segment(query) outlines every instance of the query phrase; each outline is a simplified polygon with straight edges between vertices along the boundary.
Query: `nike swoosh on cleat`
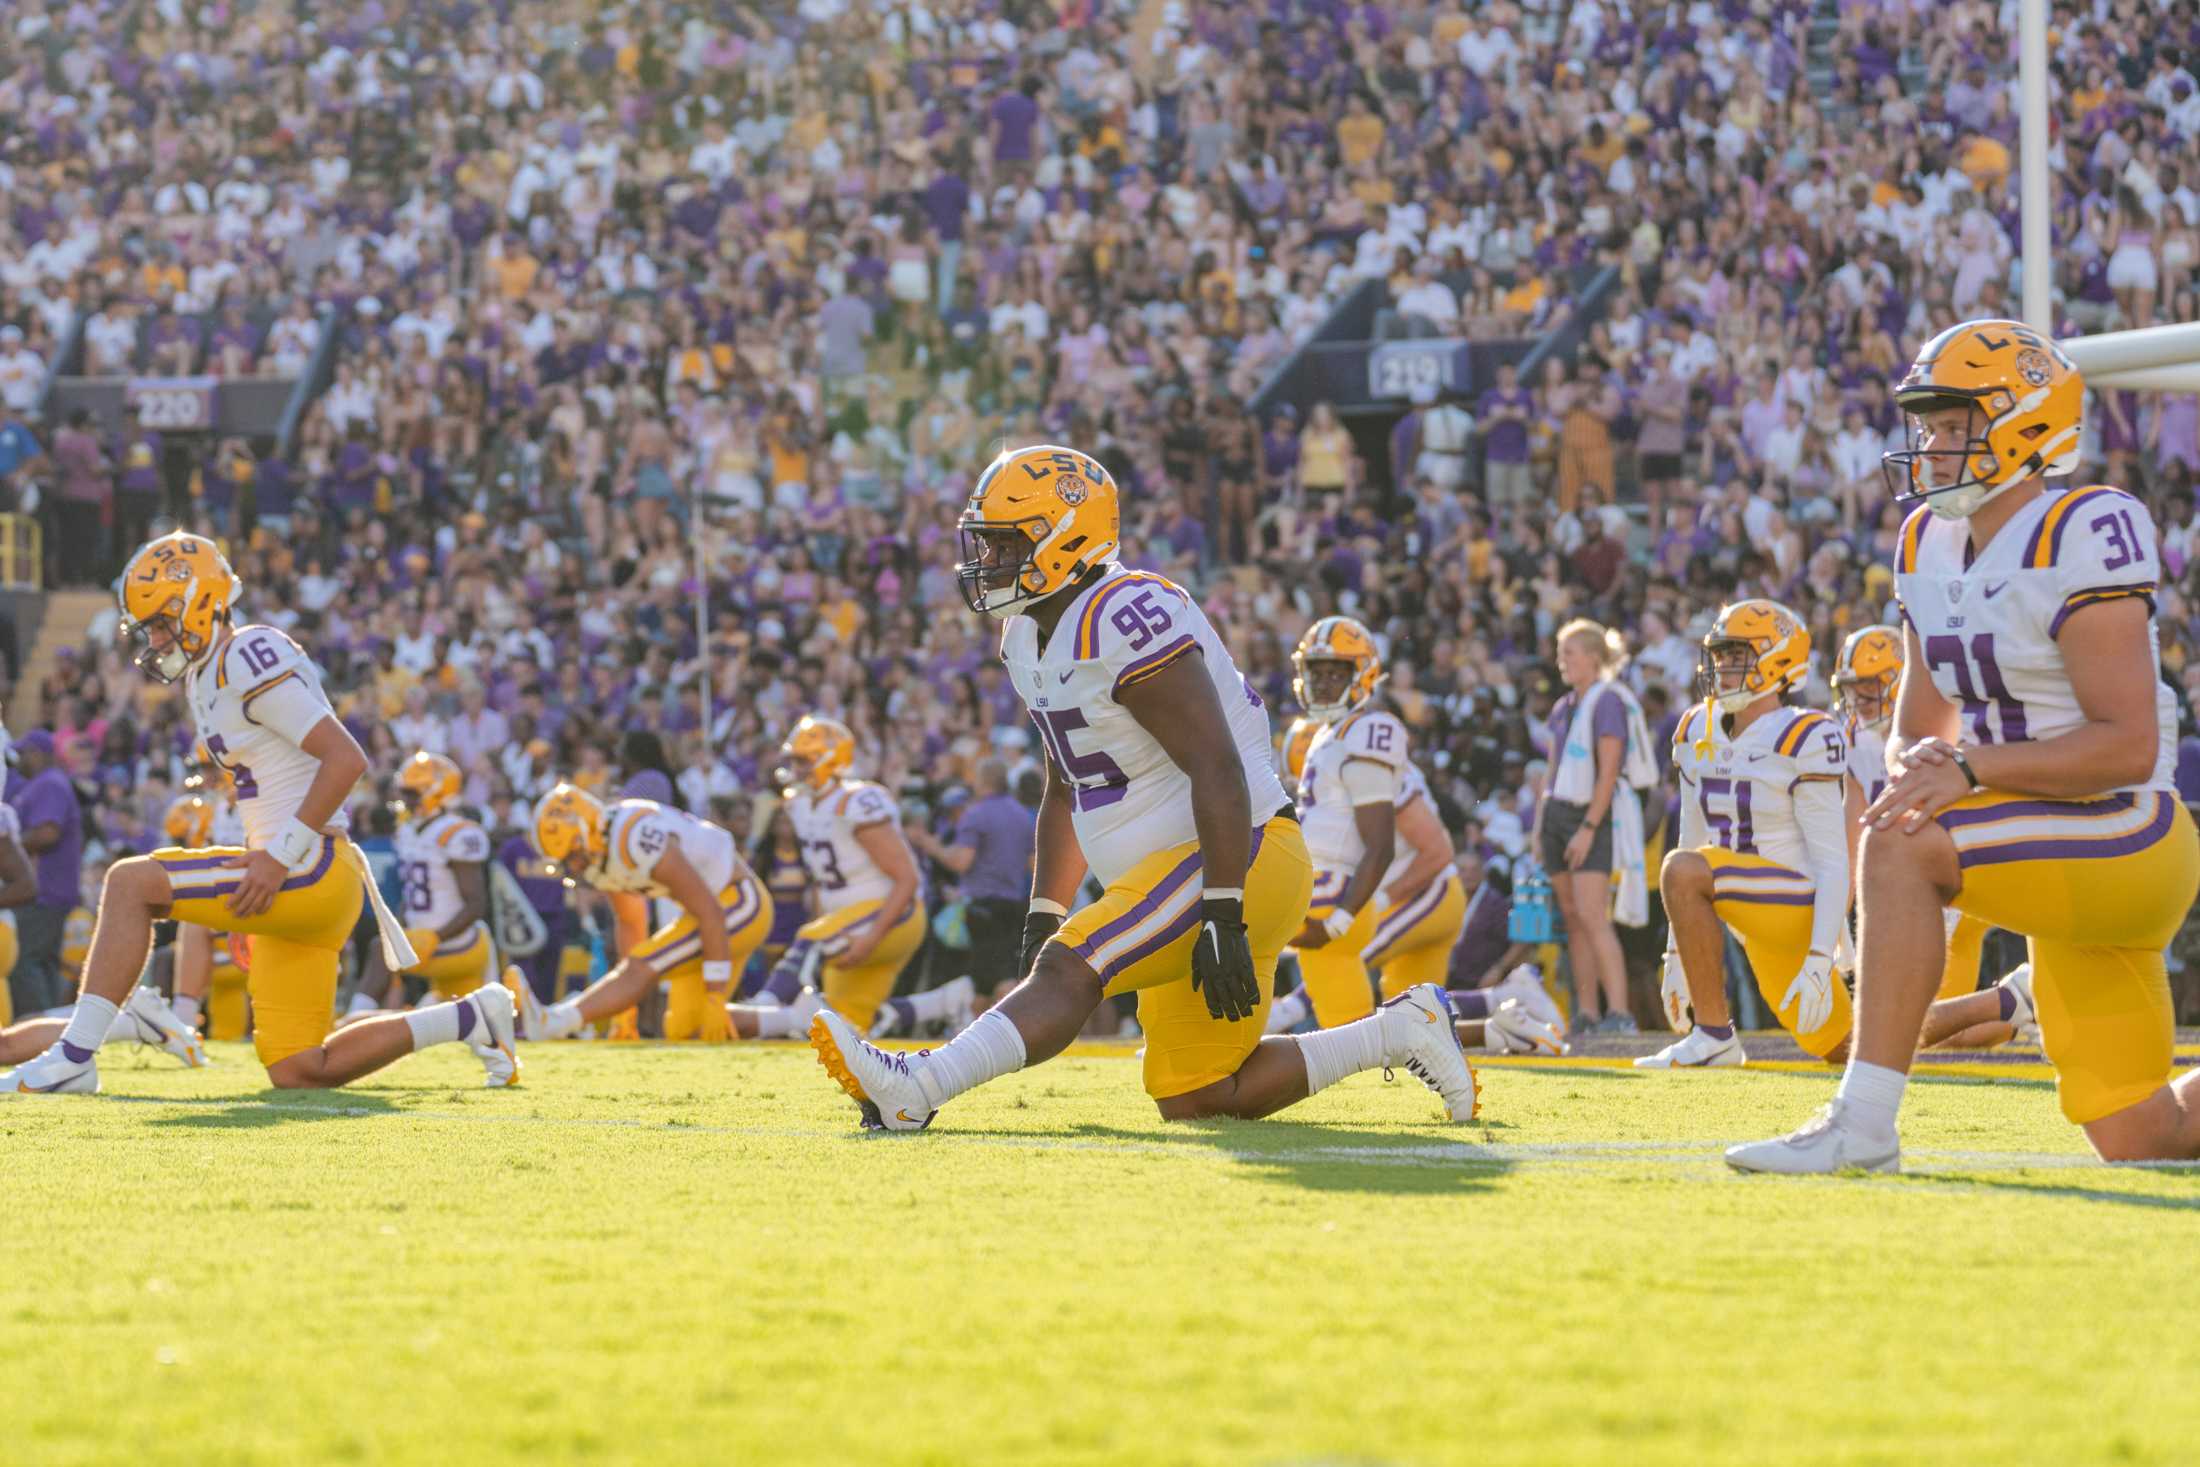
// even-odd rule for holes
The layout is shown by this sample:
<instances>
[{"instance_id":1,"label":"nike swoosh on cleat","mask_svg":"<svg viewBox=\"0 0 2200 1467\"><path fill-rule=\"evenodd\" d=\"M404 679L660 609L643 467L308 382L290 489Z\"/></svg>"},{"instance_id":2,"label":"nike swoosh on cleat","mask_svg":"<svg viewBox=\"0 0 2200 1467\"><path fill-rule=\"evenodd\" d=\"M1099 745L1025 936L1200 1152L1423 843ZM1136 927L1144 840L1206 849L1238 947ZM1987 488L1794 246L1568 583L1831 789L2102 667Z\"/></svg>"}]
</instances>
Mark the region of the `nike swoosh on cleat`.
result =
<instances>
[{"instance_id":1,"label":"nike swoosh on cleat","mask_svg":"<svg viewBox=\"0 0 2200 1467\"><path fill-rule=\"evenodd\" d=\"M897 1119L908 1124L920 1124L919 1119L910 1115L905 1108L897 1111Z\"/></svg>"}]
</instances>

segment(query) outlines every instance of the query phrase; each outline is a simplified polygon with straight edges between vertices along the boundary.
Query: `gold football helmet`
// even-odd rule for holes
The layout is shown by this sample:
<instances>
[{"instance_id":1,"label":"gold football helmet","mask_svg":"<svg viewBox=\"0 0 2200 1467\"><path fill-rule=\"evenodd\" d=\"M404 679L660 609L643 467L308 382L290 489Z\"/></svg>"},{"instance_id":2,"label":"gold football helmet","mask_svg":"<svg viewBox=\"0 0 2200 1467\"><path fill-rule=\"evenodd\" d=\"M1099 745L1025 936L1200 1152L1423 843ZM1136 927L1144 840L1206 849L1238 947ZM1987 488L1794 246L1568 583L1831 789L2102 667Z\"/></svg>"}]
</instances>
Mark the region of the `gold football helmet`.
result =
<instances>
[{"instance_id":1,"label":"gold football helmet","mask_svg":"<svg viewBox=\"0 0 2200 1467\"><path fill-rule=\"evenodd\" d=\"M1305 764L1314 737L1324 725L1311 717L1302 717L1294 720L1285 736L1282 747L1282 757L1289 780L1295 783L1302 777Z\"/></svg>"},{"instance_id":2,"label":"gold football helmet","mask_svg":"<svg viewBox=\"0 0 2200 1467\"><path fill-rule=\"evenodd\" d=\"M211 651L219 626L227 621L242 587L228 562L210 539L180 531L149 541L133 555L124 570L119 586L120 634L134 643L133 662L146 676L163 683L175 682Z\"/></svg>"},{"instance_id":3,"label":"gold football helmet","mask_svg":"<svg viewBox=\"0 0 2200 1467\"><path fill-rule=\"evenodd\" d=\"M569 883L601 865L607 852L606 807L598 797L570 783L560 782L539 800L534 810L533 831L535 846Z\"/></svg>"},{"instance_id":4,"label":"gold football helmet","mask_svg":"<svg viewBox=\"0 0 2200 1467\"><path fill-rule=\"evenodd\" d=\"M431 818L446 809L458 799L463 783L461 772L455 762L443 755L427 751L418 751L402 765L397 777L397 783L412 817L418 819Z\"/></svg>"},{"instance_id":5,"label":"gold football helmet","mask_svg":"<svg viewBox=\"0 0 2200 1467\"><path fill-rule=\"evenodd\" d=\"M777 773L782 788L808 787L812 792L825 790L851 768L856 745L851 731L840 721L811 713L800 720L781 745L783 762Z\"/></svg>"},{"instance_id":6,"label":"gold football helmet","mask_svg":"<svg viewBox=\"0 0 2200 1467\"><path fill-rule=\"evenodd\" d=\"M2015 483L2031 477L2068 475L2078 467L2084 386L2081 373L2055 342L2012 320L1980 320L1953 326L1929 341L1895 389L1895 400L1907 416L1908 446L1882 455L1883 471L1894 499L1906 503L1924 502L1937 516L1962 519ZM1943 441L1946 429L1927 424L1927 416L1952 410L1966 410L1969 422L1961 441Z\"/></svg>"},{"instance_id":7,"label":"gold football helmet","mask_svg":"<svg viewBox=\"0 0 2200 1467\"><path fill-rule=\"evenodd\" d=\"M1309 716L1322 723L1332 722L1370 697L1384 676L1378 651L1369 629L1355 619L1337 614L1319 619L1303 635L1293 653L1294 692Z\"/></svg>"},{"instance_id":8,"label":"gold football helmet","mask_svg":"<svg viewBox=\"0 0 2200 1467\"><path fill-rule=\"evenodd\" d=\"M1838 709L1862 726L1884 733L1891 723L1895 694L1903 668L1904 650L1901 633L1892 627L1874 625L1858 629L1846 638L1839 652L1834 678Z\"/></svg>"},{"instance_id":9,"label":"gold football helmet","mask_svg":"<svg viewBox=\"0 0 2200 1467\"><path fill-rule=\"evenodd\" d=\"M963 558L957 569L958 584L969 607L1003 620L1064 589L1088 568L1111 561L1119 546L1120 508L1118 486L1105 468L1087 455L1058 445L1040 445L1000 454L981 475L958 522Z\"/></svg>"},{"instance_id":10,"label":"gold football helmet","mask_svg":"<svg viewBox=\"0 0 2200 1467\"><path fill-rule=\"evenodd\" d=\"M1722 608L1701 645L1697 691L1717 713L1735 713L1764 696L1779 694L1802 681L1807 673L1812 638L1801 619L1784 605L1765 599L1749 599Z\"/></svg>"},{"instance_id":11,"label":"gold football helmet","mask_svg":"<svg viewBox=\"0 0 2200 1467\"><path fill-rule=\"evenodd\" d=\"M174 800L165 812L162 823L163 836L171 845L195 850L210 845L215 812L211 802L200 794L186 794Z\"/></svg>"}]
</instances>

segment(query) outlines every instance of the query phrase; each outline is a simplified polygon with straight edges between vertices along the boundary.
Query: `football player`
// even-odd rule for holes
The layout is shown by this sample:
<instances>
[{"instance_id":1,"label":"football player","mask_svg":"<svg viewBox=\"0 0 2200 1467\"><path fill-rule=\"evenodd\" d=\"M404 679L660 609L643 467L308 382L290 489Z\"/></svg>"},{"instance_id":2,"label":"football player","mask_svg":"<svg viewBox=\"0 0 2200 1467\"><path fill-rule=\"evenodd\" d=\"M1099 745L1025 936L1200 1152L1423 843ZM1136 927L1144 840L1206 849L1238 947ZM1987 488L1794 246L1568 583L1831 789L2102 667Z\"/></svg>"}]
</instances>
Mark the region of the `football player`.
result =
<instances>
[{"instance_id":1,"label":"football player","mask_svg":"<svg viewBox=\"0 0 2200 1467\"><path fill-rule=\"evenodd\" d=\"M1844 1058L1851 1027L1850 995L1833 970L1836 948L1847 919L1850 884L1843 811L1850 756L1840 727L1824 713L1793 706L1786 700L1806 676L1812 638L1802 622L1788 607L1753 598L1723 607L1700 646L1699 691L1705 701L1684 714L1673 735L1674 768L1681 784L1681 835L1661 866L1660 886L1671 927L1663 981L1666 1009L1681 1038L1635 1065L1659 1069L1744 1064L1725 996L1724 943L1729 929L1740 939L1767 1004L1805 1051L1824 1060Z\"/></svg>"},{"instance_id":2,"label":"football player","mask_svg":"<svg viewBox=\"0 0 2200 1467\"><path fill-rule=\"evenodd\" d=\"M419 750L400 767L397 782L404 801L394 843L401 889L399 914L419 961L407 973L425 980L433 996L446 1001L465 996L492 979L498 966L487 919L489 906L486 864L492 851L486 830L454 808L463 783L458 765L443 755ZM351 1006L354 1013L372 1013L401 995L379 953L371 951Z\"/></svg>"},{"instance_id":3,"label":"football player","mask_svg":"<svg viewBox=\"0 0 2200 1467\"><path fill-rule=\"evenodd\" d=\"M115 862L104 878L80 996L61 1036L39 1056L0 1077L0 1090L30 1093L97 1092L96 1055L145 963L155 921L162 917L251 935L253 960L249 980L256 1050L275 1086L317 1088L344 1084L429 1044L464 1041L482 1058L492 1086L516 1083L512 998L503 988L486 989L461 1001L358 1024L332 1035L339 957L357 922L363 897L372 903L391 967L410 967L415 956L373 888L364 859L348 839L343 800L367 769L364 754L329 706L312 663L291 639L274 627L232 624L240 583L213 542L184 531L154 539L131 556L120 582L121 629L135 644L135 665L159 684L181 683L203 744L234 782L246 834L245 846L192 851L173 847Z\"/></svg>"},{"instance_id":4,"label":"football player","mask_svg":"<svg viewBox=\"0 0 2200 1467\"><path fill-rule=\"evenodd\" d=\"M1899 1169L1896 1120L1923 1023L1941 980L1946 907L2026 936L2043 1048L2057 1069L2060 1106L2104 1159L2164 1159L2200 1156L2200 1071L2172 1080L2174 1027L2163 953L2200 889L2200 839L2172 781L2177 739L2175 697L2161 681L2153 602L2161 554L2145 506L2112 486L2058 488L2049 481L2078 467L2084 385L2057 344L2013 321L1961 323L1929 341L1895 391L1908 423L1908 446L1884 456L1895 497L1913 507L1896 543L1896 587L1905 619L1905 654L1889 745L1893 780L1866 811L1861 853L1861 952L1856 1045L1833 1102L1794 1134L1728 1150L1738 1170L1796 1173ZM1992 990L1953 1002L1982 1008L1999 1000Z\"/></svg>"},{"instance_id":5,"label":"football player","mask_svg":"<svg viewBox=\"0 0 2200 1467\"><path fill-rule=\"evenodd\" d=\"M729 1003L738 972L772 926L772 899L739 854L733 835L712 822L648 800L628 799L609 805L571 783L560 783L538 801L532 821L535 846L569 883L585 883L610 897L621 957L608 973L581 993L543 1010L523 984L523 1034L528 1038L565 1039L584 1025L625 1013L660 980L670 985L663 1035L669 1040L723 1040L794 1037L809 1017L802 1011ZM654 933L648 933L649 898L670 900L682 914Z\"/></svg>"},{"instance_id":6,"label":"football player","mask_svg":"<svg viewBox=\"0 0 2200 1467\"><path fill-rule=\"evenodd\" d=\"M868 1044L845 1018L827 1009L811 1025L820 1058L874 1127L920 1130L957 1094L1062 1052L1105 998L1135 991L1145 1037L1144 1084L1165 1118L1268 1115L1356 1071L1397 1064L1426 1081L1460 1122L1475 1114L1476 1085L1438 987L1416 988L1366 1018L1308 1035L1262 1037L1277 956L1306 923L1312 864L1275 767L1263 706L1191 595L1165 578L1118 563L1119 491L1104 467L1075 450L1045 445L1001 454L982 474L959 521L964 554L957 578L971 609L1005 621L1001 656L1040 733L1047 760L1021 984L959 1035L931 1054L888 1053ZM1100 900L1067 914L1088 869L1106 888Z\"/></svg>"},{"instance_id":7,"label":"football player","mask_svg":"<svg viewBox=\"0 0 2200 1467\"><path fill-rule=\"evenodd\" d=\"M799 720L782 744L778 777L816 909L775 965L762 995L792 1005L803 986L815 985L827 1005L865 1031L872 1026L906 964L921 945L927 929L916 858L900 828L898 807L881 785L849 776L856 748L852 733L839 721L811 713ZM918 1025L944 1021L967 990L959 986L911 996L909 1018Z\"/></svg>"},{"instance_id":8,"label":"football player","mask_svg":"<svg viewBox=\"0 0 2200 1467\"><path fill-rule=\"evenodd\" d=\"M1465 914L1465 895L1453 869L1455 854L1425 779L1407 756L1407 729L1393 714L1368 706L1384 675L1373 639L1357 620L1332 615L1311 626L1294 652L1295 690L1307 712L1284 741L1286 768L1298 788L1298 814L1315 864L1314 908L1295 945L1304 982L1274 1003L1267 1021L1268 1033L1285 1033L1313 1017L1325 1028L1368 1015L1378 993L1386 1001L1422 983L1442 987ZM1463 1043L1492 1053L1563 1052L1553 1004L1547 1021L1509 988L1503 994L1477 990L1449 994ZM1372 867L1372 895L1359 897Z\"/></svg>"}]
</instances>

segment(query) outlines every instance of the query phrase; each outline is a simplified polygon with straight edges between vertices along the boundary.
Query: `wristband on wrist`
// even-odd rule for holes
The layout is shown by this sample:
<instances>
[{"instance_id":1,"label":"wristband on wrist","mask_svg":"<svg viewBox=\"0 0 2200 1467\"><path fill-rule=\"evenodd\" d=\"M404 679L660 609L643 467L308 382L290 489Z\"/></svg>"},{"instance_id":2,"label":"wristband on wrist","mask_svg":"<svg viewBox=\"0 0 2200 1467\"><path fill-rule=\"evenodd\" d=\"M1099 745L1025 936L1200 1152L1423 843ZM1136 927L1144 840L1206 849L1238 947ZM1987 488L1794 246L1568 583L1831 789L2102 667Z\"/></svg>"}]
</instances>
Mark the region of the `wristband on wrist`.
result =
<instances>
[{"instance_id":1,"label":"wristband on wrist","mask_svg":"<svg viewBox=\"0 0 2200 1467\"><path fill-rule=\"evenodd\" d=\"M295 874L304 869L318 853L322 835L293 816L275 834L265 849L287 870Z\"/></svg>"},{"instance_id":2,"label":"wristband on wrist","mask_svg":"<svg viewBox=\"0 0 2200 1467\"><path fill-rule=\"evenodd\" d=\"M1030 900L1026 915L1044 915L1063 917L1067 916L1067 909L1063 904L1044 898L1035 897Z\"/></svg>"},{"instance_id":3,"label":"wristband on wrist","mask_svg":"<svg viewBox=\"0 0 2200 1467\"><path fill-rule=\"evenodd\" d=\"M1332 940L1341 938L1353 925L1358 915L1341 907L1332 909L1324 918L1321 924L1324 930Z\"/></svg>"},{"instance_id":4,"label":"wristband on wrist","mask_svg":"<svg viewBox=\"0 0 2200 1467\"><path fill-rule=\"evenodd\" d=\"M703 982L707 988L721 988L730 986L733 974L733 966L730 960L705 960L701 965Z\"/></svg>"},{"instance_id":5,"label":"wristband on wrist","mask_svg":"<svg viewBox=\"0 0 2200 1467\"><path fill-rule=\"evenodd\" d=\"M1202 894L1203 900L1210 901L1224 900L1243 902L1243 888L1226 888L1204 887Z\"/></svg>"},{"instance_id":6,"label":"wristband on wrist","mask_svg":"<svg viewBox=\"0 0 2200 1467\"><path fill-rule=\"evenodd\" d=\"M1954 763L1964 775L1971 790L1982 789L1982 783L1977 776L1966 754L1959 745L1952 749L1951 758Z\"/></svg>"}]
</instances>

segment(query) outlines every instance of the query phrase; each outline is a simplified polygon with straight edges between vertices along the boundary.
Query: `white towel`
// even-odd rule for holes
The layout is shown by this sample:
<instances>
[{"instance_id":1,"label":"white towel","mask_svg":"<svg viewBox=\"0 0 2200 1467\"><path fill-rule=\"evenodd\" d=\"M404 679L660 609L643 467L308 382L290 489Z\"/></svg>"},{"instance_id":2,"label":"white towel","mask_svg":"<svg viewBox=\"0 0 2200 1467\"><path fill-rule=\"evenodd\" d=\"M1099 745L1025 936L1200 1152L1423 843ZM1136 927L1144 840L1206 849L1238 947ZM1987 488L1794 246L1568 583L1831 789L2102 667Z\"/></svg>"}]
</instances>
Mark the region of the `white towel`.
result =
<instances>
[{"instance_id":1,"label":"white towel","mask_svg":"<svg viewBox=\"0 0 2200 1467\"><path fill-rule=\"evenodd\" d=\"M1649 910L1643 814L1639 796L1629 783L1622 781L1616 786L1612 805L1613 869L1617 882L1614 921L1630 927L1643 927L1649 922Z\"/></svg>"}]
</instances>

